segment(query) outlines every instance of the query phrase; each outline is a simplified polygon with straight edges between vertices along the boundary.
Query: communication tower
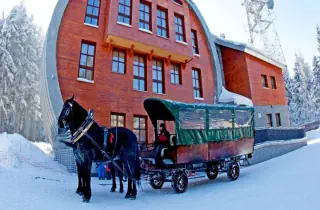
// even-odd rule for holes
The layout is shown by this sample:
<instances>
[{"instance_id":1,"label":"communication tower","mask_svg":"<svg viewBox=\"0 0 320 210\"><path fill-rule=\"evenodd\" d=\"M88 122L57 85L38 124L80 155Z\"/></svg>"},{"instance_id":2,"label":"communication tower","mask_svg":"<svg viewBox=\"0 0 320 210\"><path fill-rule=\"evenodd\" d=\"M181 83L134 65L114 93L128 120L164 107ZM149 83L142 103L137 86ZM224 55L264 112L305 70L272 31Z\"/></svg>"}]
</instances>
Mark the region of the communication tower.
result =
<instances>
[{"instance_id":1,"label":"communication tower","mask_svg":"<svg viewBox=\"0 0 320 210\"><path fill-rule=\"evenodd\" d=\"M278 34L274 22L275 18L274 5L274 0L245 0L242 4L246 9L248 25L247 24L247 29L250 35L249 43L253 46L258 49L262 49L268 56L282 63L282 64L286 64L285 58Z\"/></svg>"}]
</instances>

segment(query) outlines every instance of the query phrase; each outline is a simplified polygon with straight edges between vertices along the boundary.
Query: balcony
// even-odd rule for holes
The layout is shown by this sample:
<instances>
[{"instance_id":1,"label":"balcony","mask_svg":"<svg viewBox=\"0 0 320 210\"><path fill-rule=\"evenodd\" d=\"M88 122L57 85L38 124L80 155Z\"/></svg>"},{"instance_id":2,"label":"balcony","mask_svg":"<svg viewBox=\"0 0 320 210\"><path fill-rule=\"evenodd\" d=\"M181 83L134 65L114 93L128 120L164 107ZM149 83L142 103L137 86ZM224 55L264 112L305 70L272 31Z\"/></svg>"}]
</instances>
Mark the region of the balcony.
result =
<instances>
[{"instance_id":1,"label":"balcony","mask_svg":"<svg viewBox=\"0 0 320 210\"><path fill-rule=\"evenodd\" d=\"M179 53L170 51L151 45L132 40L118 36L110 34L108 34L106 39L105 42L107 43L107 47L110 48L115 47L119 47L127 49L133 55L134 52L138 52L146 54L148 54L149 59L152 59L153 56L158 57L164 58L165 59L169 62L174 61L174 62L178 62L185 65L192 60L192 57Z\"/></svg>"}]
</instances>

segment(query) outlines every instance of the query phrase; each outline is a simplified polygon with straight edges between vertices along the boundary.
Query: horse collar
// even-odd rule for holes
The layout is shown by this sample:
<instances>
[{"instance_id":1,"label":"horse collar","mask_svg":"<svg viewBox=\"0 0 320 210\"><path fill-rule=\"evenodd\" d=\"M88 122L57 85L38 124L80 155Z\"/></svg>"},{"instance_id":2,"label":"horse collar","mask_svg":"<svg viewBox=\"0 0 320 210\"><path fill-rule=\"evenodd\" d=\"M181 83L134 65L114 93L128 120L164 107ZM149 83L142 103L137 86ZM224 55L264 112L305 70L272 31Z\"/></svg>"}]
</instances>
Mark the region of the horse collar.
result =
<instances>
[{"instance_id":1,"label":"horse collar","mask_svg":"<svg viewBox=\"0 0 320 210\"><path fill-rule=\"evenodd\" d=\"M81 137L86 134L93 124L94 123L93 116L93 112L89 112L88 116L87 117L84 121L83 123L74 134L71 140L71 144L72 143L74 144L78 142Z\"/></svg>"}]
</instances>

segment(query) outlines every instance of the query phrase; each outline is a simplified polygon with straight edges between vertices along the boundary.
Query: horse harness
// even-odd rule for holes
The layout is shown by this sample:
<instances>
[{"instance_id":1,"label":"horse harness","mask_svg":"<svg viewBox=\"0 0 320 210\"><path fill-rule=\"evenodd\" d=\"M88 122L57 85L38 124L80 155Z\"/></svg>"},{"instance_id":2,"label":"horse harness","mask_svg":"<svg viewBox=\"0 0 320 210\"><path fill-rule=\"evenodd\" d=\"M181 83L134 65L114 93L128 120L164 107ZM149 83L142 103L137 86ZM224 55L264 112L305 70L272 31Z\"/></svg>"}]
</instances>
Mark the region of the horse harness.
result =
<instances>
[{"instance_id":1,"label":"horse harness","mask_svg":"<svg viewBox=\"0 0 320 210\"><path fill-rule=\"evenodd\" d=\"M107 139L109 131L106 127L103 128L104 132L104 136L103 149L99 146L95 140L88 134L88 131L91 127L95 121L94 120L94 114L92 108L89 112L87 117L79 128L74 134L72 137L71 142L72 144L76 144L83 136L86 136L90 141L108 160L107 162L112 162L112 163L122 174L131 179L135 181L139 181L134 178L130 176L120 168L120 166L114 161L118 159L117 158L113 158L109 156L107 152L105 151L108 143ZM117 138L115 138L116 143L113 150L112 155L113 157L115 152L117 142ZM112 133L109 134L112 135Z\"/></svg>"}]
</instances>

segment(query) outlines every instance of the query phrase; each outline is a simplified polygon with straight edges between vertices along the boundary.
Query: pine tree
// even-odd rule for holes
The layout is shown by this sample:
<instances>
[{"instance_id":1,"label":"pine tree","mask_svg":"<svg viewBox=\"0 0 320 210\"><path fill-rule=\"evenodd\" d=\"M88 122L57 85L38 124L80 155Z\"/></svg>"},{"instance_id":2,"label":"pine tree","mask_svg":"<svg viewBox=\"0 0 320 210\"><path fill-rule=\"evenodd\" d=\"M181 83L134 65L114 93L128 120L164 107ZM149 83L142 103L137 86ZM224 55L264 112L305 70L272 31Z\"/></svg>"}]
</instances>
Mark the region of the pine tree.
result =
<instances>
[{"instance_id":1,"label":"pine tree","mask_svg":"<svg viewBox=\"0 0 320 210\"><path fill-rule=\"evenodd\" d=\"M33 19L27 15L27 11L23 3L21 3L14 7L6 19L4 26L1 33L4 47L11 57L16 70L12 75L13 81L8 80L7 89L4 95L8 98L13 107L8 110L10 118L6 123L12 125L7 127L7 132L14 132L19 133L31 140L36 140L40 138L36 131L39 126L39 122L41 118L40 111L39 88L39 76L41 56L41 49L43 37L39 28L34 24ZM6 79L7 75L2 78Z\"/></svg>"},{"instance_id":2,"label":"pine tree","mask_svg":"<svg viewBox=\"0 0 320 210\"><path fill-rule=\"evenodd\" d=\"M317 119L319 119L320 115L320 56L318 55L315 55L313 59L313 74L314 76L312 82L312 89L314 96L315 105L316 111L315 111ZM318 48L317 46L318 52L318 54L320 54L320 27L318 24L316 28L317 32L317 40Z\"/></svg>"},{"instance_id":3,"label":"pine tree","mask_svg":"<svg viewBox=\"0 0 320 210\"><path fill-rule=\"evenodd\" d=\"M305 61L302 55L295 54L296 59L294 67L294 72L295 74L293 79L292 92L292 100L289 109L293 123L296 125L302 125L312 121L314 118L314 98L311 90L312 88L311 75L310 67Z\"/></svg>"},{"instance_id":4,"label":"pine tree","mask_svg":"<svg viewBox=\"0 0 320 210\"><path fill-rule=\"evenodd\" d=\"M319 118L320 116L320 57L318 56L314 56L313 61L313 73L314 75L312 83L312 88L314 96L315 106L315 113L317 118Z\"/></svg>"}]
</instances>

